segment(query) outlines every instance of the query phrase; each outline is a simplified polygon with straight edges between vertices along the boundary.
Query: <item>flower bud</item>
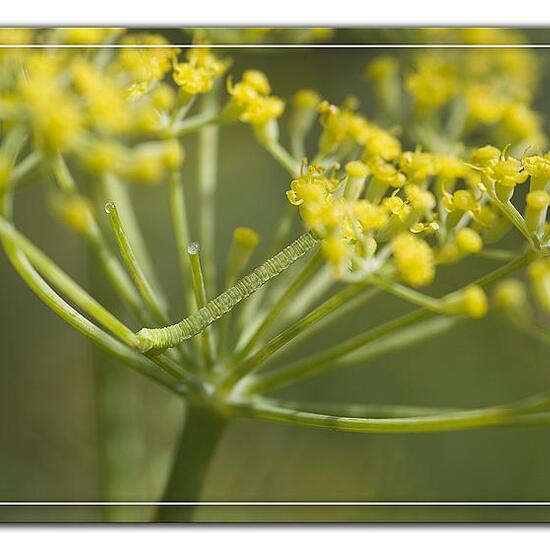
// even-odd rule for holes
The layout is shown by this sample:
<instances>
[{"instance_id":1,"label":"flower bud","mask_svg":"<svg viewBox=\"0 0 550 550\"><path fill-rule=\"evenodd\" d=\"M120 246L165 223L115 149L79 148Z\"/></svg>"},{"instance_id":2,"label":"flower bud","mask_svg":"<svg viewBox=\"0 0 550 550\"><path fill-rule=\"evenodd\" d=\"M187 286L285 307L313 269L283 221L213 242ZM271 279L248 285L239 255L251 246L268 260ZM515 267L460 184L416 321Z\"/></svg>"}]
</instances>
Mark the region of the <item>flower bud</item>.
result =
<instances>
[{"instance_id":1,"label":"flower bud","mask_svg":"<svg viewBox=\"0 0 550 550\"><path fill-rule=\"evenodd\" d=\"M537 235L544 231L548 207L550 204L550 195L546 192L542 190L537 190L528 192L526 199L525 220L527 228L530 233Z\"/></svg>"},{"instance_id":2,"label":"flower bud","mask_svg":"<svg viewBox=\"0 0 550 550\"><path fill-rule=\"evenodd\" d=\"M345 170L347 174L347 180L344 192L344 196L349 199L354 200L358 199L364 191L365 183L367 177L369 173L368 167L362 161L352 161L346 164Z\"/></svg>"},{"instance_id":3,"label":"flower bud","mask_svg":"<svg viewBox=\"0 0 550 550\"><path fill-rule=\"evenodd\" d=\"M488 310L488 304L486 295L483 289L477 285L473 285L463 290L450 294L443 299L443 311L448 314L455 315L464 315L473 318L480 318L485 316Z\"/></svg>"},{"instance_id":4,"label":"flower bud","mask_svg":"<svg viewBox=\"0 0 550 550\"><path fill-rule=\"evenodd\" d=\"M316 109L321 99L318 93L313 90L303 89L295 93L292 99L292 106L293 108L289 125L291 134L298 136L304 136L311 129L316 117Z\"/></svg>"},{"instance_id":5,"label":"flower bud","mask_svg":"<svg viewBox=\"0 0 550 550\"><path fill-rule=\"evenodd\" d=\"M247 227L238 227L233 234L233 239L229 254L228 261L226 285L230 286L236 278L247 266L254 250L260 242L259 234Z\"/></svg>"},{"instance_id":6,"label":"flower bud","mask_svg":"<svg viewBox=\"0 0 550 550\"><path fill-rule=\"evenodd\" d=\"M539 306L546 312L550 312L550 262L546 259L541 259L535 261L530 264L527 270L528 275L531 281L533 294Z\"/></svg>"},{"instance_id":7,"label":"flower bud","mask_svg":"<svg viewBox=\"0 0 550 550\"><path fill-rule=\"evenodd\" d=\"M462 253L467 254L473 254L478 253L482 250L483 246L483 242L479 234L474 230L470 228L466 227L459 230L456 236L456 242L458 247Z\"/></svg>"},{"instance_id":8,"label":"flower bud","mask_svg":"<svg viewBox=\"0 0 550 550\"><path fill-rule=\"evenodd\" d=\"M516 316L524 316L528 310L529 306L527 295L524 285L518 280L514 279L506 279L497 285L494 292L494 299L497 306L499 308L504 312Z\"/></svg>"}]
</instances>

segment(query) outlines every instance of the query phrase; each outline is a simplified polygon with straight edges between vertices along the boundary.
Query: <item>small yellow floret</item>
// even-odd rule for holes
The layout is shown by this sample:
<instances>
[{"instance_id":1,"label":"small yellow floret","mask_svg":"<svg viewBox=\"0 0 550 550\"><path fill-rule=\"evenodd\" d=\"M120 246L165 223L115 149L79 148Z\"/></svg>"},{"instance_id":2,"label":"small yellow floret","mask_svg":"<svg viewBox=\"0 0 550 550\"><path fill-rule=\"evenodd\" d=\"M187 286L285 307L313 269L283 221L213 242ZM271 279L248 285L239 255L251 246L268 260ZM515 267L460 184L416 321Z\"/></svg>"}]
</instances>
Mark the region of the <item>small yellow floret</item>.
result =
<instances>
[{"instance_id":1,"label":"small yellow floret","mask_svg":"<svg viewBox=\"0 0 550 550\"><path fill-rule=\"evenodd\" d=\"M260 240L258 233L251 229L247 227L237 227L234 232L234 239L237 244L245 248L249 249L253 249L259 244Z\"/></svg>"},{"instance_id":2,"label":"small yellow floret","mask_svg":"<svg viewBox=\"0 0 550 550\"><path fill-rule=\"evenodd\" d=\"M352 178L365 178L369 174L369 170L367 166L363 162L359 161L351 161L346 164L345 169L348 176Z\"/></svg>"},{"instance_id":3,"label":"small yellow floret","mask_svg":"<svg viewBox=\"0 0 550 550\"><path fill-rule=\"evenodd\" d=\"M527 194L526 198L526 202L528 207L534 210L542 210L548 207L550 203L550 196L547 192L543 191L532 191Z\"/></svg>"},{"instance_id":4,"label":"small yellow floret","mask_svg":"<svg viewBox=\"0 0 550 550\"><path fill-rule=\"evenodd\" d=\"M483 242L479 234L474 230L470 228L466 227L459 230L456 236L456 242L458 246L461 251L469 254L473 254L478 253L482 250L483 246Z\"/></svg>"},{"instance_id":5,"label":"small yellow floret","mask_svg":"<svg viewBox=\"0 0 550 550\"><path fill-rule=\"evenodd\" d=\"M183 163L185 159L185 149L178 140L169 140L164 144L163 149L162 157L166 167L168 170L173 171L179 168Z\"/></svg>"},{"instance_id":6,"label":"small yellow floret","mask_svg":"<svg viewBox=\"0 0 550 550\"><path fill-rule=\"evenodd\" d=\"M432 282L435 275L434 258L433 252L429 245L421 239L409 233L402 233L393 239L392 244L393 253L399 273L407 283L415 287L426 285Z\"/></svg>"},{"instance_id":7,"label":"small yellow floret","mask_svg":"<svg viewBox=\"0 0 550 550\"><path fill-rule=\"evenodd\" d=\"M498 307L505 311L509 311L514 312L523 310L527 303L527 294L523 284L519 280L513 279L508 279L499 283L495 289L494 296L495 301Z\"/></svg>"},{"instance_id":8,"label":"small yellow floret","mask_svg":"<svg viewBox=\"0 0 550 550\"><path fill-rule=\"evenodd\" d=\"M271 87L268 79L266 75L261 71L252 69L244 71L242 78L243 83L253 88L257 92L262 95L267 96L271 93Z\"/></svg>"},{"instance_id":9,"label":"small yellow floret","mask_svg":"<svg viewBox=\"0 0 550 550\"><path fill-rule=\"evenodd\" d=\"M304 109L315 109L320 102L321 98L319 94L314 90L307 89L303 89L296 92L293 96L292 101L292 105L297 108Z\"/></svg>"}]
</instances>

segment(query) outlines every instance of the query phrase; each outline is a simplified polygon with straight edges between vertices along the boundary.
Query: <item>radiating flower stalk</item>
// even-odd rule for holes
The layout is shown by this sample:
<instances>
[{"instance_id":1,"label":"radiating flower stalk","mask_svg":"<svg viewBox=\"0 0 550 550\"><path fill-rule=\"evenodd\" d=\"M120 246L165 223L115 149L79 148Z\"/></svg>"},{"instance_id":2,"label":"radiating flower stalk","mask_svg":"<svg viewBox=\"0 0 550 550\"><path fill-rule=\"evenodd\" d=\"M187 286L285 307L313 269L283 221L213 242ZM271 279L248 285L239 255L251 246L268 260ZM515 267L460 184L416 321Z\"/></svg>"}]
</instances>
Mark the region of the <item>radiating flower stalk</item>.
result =
<instances>
[{"instance_id":1,"label":"radiating flower stalk","mask_svg":"<svg viewBox=\"0 0 550 550\"><path fill-rule=\"evenodd\" d=\"M316 90L298 90L289 103L288 136L280 136L279 119L285 115L286 102L274 94L267 76L255 68L231 74L231 61L216 49L201 44L181 52L159 35L128 33L120 29L59 29L51 31L0 32L0 42L42 41L44 49L0 51L0 112L2 139L0 150L1 238L9 260L36 295L67 322L120 361L183 397L187 405L187 419L162 501L198 501L209 464L226 424L242 417L336 430L376 433L443 431L518 424L547 424L550 420L550 396L536 396L516 403L472 410L289 403L265 395L328 371L362 364L373 358L429 340L467 320L484 317L493 305L521 330L550 344L550 327L544 316L550 312L550 226L548 222L550 163L541 122L530 106L536 83L536 62L528 50L419 55L404 75L394 57L377 58L366 71L380 99L380 123L361 114L355 97L335 106ZM266 259L253 257L261 236L250 228L236 228L225 266L214 259L219 128L243 123L251 127L251 140L281 167L281 195L289 199ZM94 298L14 226L13 202L20 187L42 184L52 214L88 242L113 289L133 320L129 326ZM182 291L181 302L166 299L132 205L131 190L135 185L153 185L168 196ZM382 293L388 293L414 306L410 312L303 358L274 368L270 364L311 335ZM503 265L441 297L429 291L441 267L456 264L474 255ZM198 136L198 173L196 179L185 171L185 142ZM162 506L157 517L161 520L189 520L191 506ZM198 184L199 226L192 226L188 217L187 187ZM122 43L136 48L68 49L46 47L48 41L58 44ZM495 247L509 231L518 233L522 243L517 249ZM303 233L293 240L293 224L299 215ZM306 143L318 128L319 138L313 151ZM482 65L491 78L478 85ZM226 284L217 290L217 274Z\"/></svg>"}]
</instances>

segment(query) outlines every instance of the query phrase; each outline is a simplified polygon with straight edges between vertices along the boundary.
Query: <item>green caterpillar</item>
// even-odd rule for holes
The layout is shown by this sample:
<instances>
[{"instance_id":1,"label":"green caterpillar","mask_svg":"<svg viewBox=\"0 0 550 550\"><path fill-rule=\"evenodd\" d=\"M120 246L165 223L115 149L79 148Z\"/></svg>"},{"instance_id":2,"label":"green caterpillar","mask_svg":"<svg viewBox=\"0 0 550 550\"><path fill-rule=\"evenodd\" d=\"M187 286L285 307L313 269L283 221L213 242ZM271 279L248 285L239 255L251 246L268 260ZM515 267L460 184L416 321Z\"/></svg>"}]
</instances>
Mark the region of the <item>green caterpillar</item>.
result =
<instances>
[{"instance_id":1,"label":"green caterpillar","mask_svg":"<svg viewBox=\"0 0 550 550\"><path fill-rule=\"evenodd\" d=\"M256 291L271 279L285 270L293 263L313 248L319 240L309 232L302 235L288 246L241 279L233 286L212 300L206 305L177 324L161 328L143 328L137 334L141 351L146 352L153 349L165 349L173 347L185 340L197 335L212 323L230 311L240 302Z\"/></svg>"}]
</instances>

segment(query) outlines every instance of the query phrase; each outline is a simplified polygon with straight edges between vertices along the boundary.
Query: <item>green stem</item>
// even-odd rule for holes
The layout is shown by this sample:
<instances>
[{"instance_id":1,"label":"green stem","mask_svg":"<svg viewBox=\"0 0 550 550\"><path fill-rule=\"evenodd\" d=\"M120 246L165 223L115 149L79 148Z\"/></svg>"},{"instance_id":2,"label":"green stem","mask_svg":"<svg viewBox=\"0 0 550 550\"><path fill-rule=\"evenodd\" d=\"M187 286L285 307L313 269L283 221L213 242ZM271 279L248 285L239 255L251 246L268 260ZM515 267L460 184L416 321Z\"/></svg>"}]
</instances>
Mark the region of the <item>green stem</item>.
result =
<instances>
[{"instance_id":1,"label":"green stem","mask_svg":"<svg viewBox=\"0 0 550 550\"><path fill-rule=\"evenodd\" d=\"M266 149L273 157L292 177L296 177L299 175L300 163L295 159L292 156L278 141L270 141L264 145Z\"/></svg>"},{"instance_id":2,"label":"green stem","mask_svg":"<svg viewBox=\"0 0 550 550\"><path fill-rule=\"evenodd\" d=\"M373 276L368 279L375 285L386 292L413 304L437 313L441 313L441 301L419 292L413 289L382 277Z\"/></svg>"},{"instance_id":3,"label":"green stem","mask_svg":"<svg viewBox=\"0 0 550 550\"><path fill-rule=\"evenodd\" d=\"M170 138L180 137L180 136L198 131L207 126L212 125L220 124L221 122L219 118L219 112L205 112L189 118L181 123L175 125L167 131L165 137Z\"/></svg>"},{"instance_id":4,"label":"green stem","mask_svg":"<svg viewBox=\"0 0 550 550\"><path fill-rule=\"evenodd\" d=\"M203 258L206 281L206 286L214 295L216 290L216 257L215 244L216 222L216 196L218 161L219 125L208 125L200 129L198 136L198 193L200 209L199 222L199 241L204 252ZM217 93L214 92L203 97L203 113L211 115L218 111L218 102Z\"/></svg>"},{"instance_id":5,"label":"green stem","mask_svg":"<svg viewBox=\"0 0 550 550\"><path fill-rule=\"evenodd\" d=\"M125 230L132 245L136 257L160 302L164 310L167 310L166 300L162 293L158 279L141 230L139 225L133 204L128 192L128 186L120 181L112 174L105 174L102 180L104 196L106 201L116 204L121 219L124 224Z\"/></svg>"},{"instance_id":6,"label":"green stem","mask_svg":"<svg viewBox=\"0 0 550 550\"><path fill-rule=\"evenodd\" d=\"M166 375L160 370L150 360L109 335L92 323L61 298L43 279L32 266L27 257L7 240L3 240L4 248L12 265L32 291L55 313L71 326L88 338L101 348L131 368L140 372L149 378L174 391L181 394L184 389L180 383L175 382L173 378Z\"/></svg>"},{"instance_id":7,"label":"green stem","mask_svg":"<svg viewBox=\"0 0 550 550\"><path fill-rule=\"evenodd\" d=\"M246 392L258 392L280 388L331 369L349 365L350 360L340 360L349 354L366 346L364 358L371 357L398 348L409 341L404 336L403 329L413 326L434 316L435 312L422 308L379 326L361 335L349 339L331 348L306 359L299 360L284 367L267 372L246 383ZM528 262L533 257L534 251L528 250L507 264L480 278L474 283L483 286L488 286L516 271ZM418 330L413 330L410 342L416 342L440 327L429 324ZM376 346L367 347L368 345L398 332L398 336L394 338L383 340Z\"/></svg>"},{"instance_id":8,"label":"green stem","mask_svg":"<svg viewBox=\"0 0 550 550\"><path fill-rule=\"evenodd\" d=\"M370 418L348 417L296 409L279 405L273 402L257 399L248 403L237 403L232 406L233 410L239 414L253 418L291 424L339 431L369 433L419 433L463 430L505 425L511 421L521 422L523 415L527 418L530 413L536 413L542 410L548 410L550 403L547 397L540 399L529 399L505 406L475 409L414 417L396 418Z\"/></svg>"},{"instance_id":9,"label":"green stem","mask_svg":"<svg viewBox=\"0 0 550 550\"><path fill-rule=\"evenodd\" d=\"M169 178L169 198L173 227L176 243L182 281L183 290L188 316L196 310L193 291L191 269L187 252L187 247L190 241L188 220L185 203L183 182L180 172L173 172Z\"/></svg>"},{"instance_id":10,"label":"green stem","mask_svg":"<svg viewBox=\"0 0 550 550\"><path fill-rule=\"evenodd\" d=\"M187 250L191 266L193 286L197 308L199 310L207 306L207 294L203 271L201 263L201 256L199 244L195 242L188 244ZM211 327L207 327L200 335L201 349L205 366L207 370L212 368L214 361L214 349L213 336L211 331Z\"/></svg>"},{"instance_id":11,"label":"green stem","mask_svg":"<svg viewBox=\"0 0 550 550\"><path fill-rule=\"evenodd\" d=\"M68 296L70 300L103 326L109 330L123 342L133 348L138 348L138 341L134 333L93 298L41 251L20 233L4 218L0 216L0 237L12 247L23 252L30 261L46 279Z\"/></svg>"},{"instance_id":12,"label":"green stem","mask_svg":"<svg viewBox=\"0 0 550 550\"><path fill-rule=\"evenodd\" d=\"M280 368L272 370L258 376L246 385L247 392L259 392L282 387L319 374L338 365L337 360L371 343L397 331L402 331L406 328L429 318L435 313L419 309L368 331L361 335L349 339L325 351L315 354L308 358L299 360Z\"/></svg>"},{"instance_id":13,"label":"green stem","mask_svg":"<svg viewBox=\"0 0 550 550\"><path fill-rule=\"evenodd\" d=\"M155 520L161 522L187 522L192 521L195 507L191 504L198 501L205 483L210 465L226 426L226 420L219 412L200 404L189 402L187 408L185 422L175 455L173 463L161 502L191 503L190 505L158 506Z\"/></svg>"},{"instance_id":14,"label":"green stem","mask_svg":"<svg viewBox=\"0 0 550 550\"><path fill-rule=\"evenodd\" d=\"M144 272L139 264L133 249L124 230L116 205L109 201L105 206L105 211L109 217L110 222L114 234L122 257L139 292L155 319L160 324L165 324L167 321L167 314L164 309L164 305L160 299L155 293Z\"/></svg>"},{"instance_id":15,"label":"green stem","mask_svg":"<svg viewBox=\"0 0 550 550\"><path fill-rule=\"evenodd\" d=\"M110 281L122 302L129 307L129 308L141 322L146 322L150 318L146 313L143 303L130 278L127 274L122 265L110 249L98 225L94 221L93 225L86 234L86 238L97 256L103 270Z\"/></svg>"},{"instance_id":16,"label":"green stem","mask_svg":"<svg viewBox=\"0 0 550 550\"><path fill-rule=\"evenodd\" d=\"M291 244L240 280L232 287L211 301L207 305L175 325L158 329L143 328L137 333L142 351L154 349L165 349L171 347L198 334L216 320L228 312L239 303L257 290L271 279L285 270L297 260L313 248L319 242L312 234L306 233L297 239Z\"/></svg>"},{"instance_id":17,"label":"green stem","mask_svg":"<svg viewBox=\"0 0 550 550\"><path fill-rule=\"evenodd\" d=\"M258 366L265 367L276 353L284 347L288 350L290 343L299 337L301 339L312 333L314 328L318 330L320 326L336 317L335 313L346 305L356 307L367 302L371 298L377 294L377 289L370 289L366 293L364 284L349 285L338 293L334 295L303 318L294 323L272 339L254 355L248 359L246 368L249 373L253 373ZM346 312L353 308L347 307ZM354 300L360 295L360 300Z\"/></svg>"},{"instance_id":18,"label":"green stem","mask_svg":"<svg viewBox=\"0 0 550 550\"><path fill-rule=\"evenodd\" d=\"M485 249L476 254L479 257L499 261L509 261L515 258L515 254L511 251L500 249L494 249L488 248L490 249Z\"/></svg>"},{"instance_id":19,"label":"green stem","mask_svg":"<svg viewBox=\"0 0 550 550\"><path fill-rule=\"evenodd\" d=\"M131 309L138 319L144 323L148 322L149 317L145 314L143 304L129 277L120 263L110 249L95 218L93 218L85 235L88 241L99 258L102 267L122 301ZM69 196L74 196L79 193L74 180L65 163L62 156L58 155L52 162L52 169L59 187L63 192Z\"/></svg>"},{"instance_id":20,"label":"green stem","mask_svg":"<svg viewBox=\"0 0 550 550\"><path fill-rule=\"evenodd\" d=\"M323 259L321 254L317 253L291 283L266 316L245 346L235 356L228 367L230 372L224 384L227 387L231 386L251 371L255 367L248 362L244 362L245 360L254 349L256 345L290 301L309 279L312 274L316 271Z\"/></svg>"}]
</instances>

